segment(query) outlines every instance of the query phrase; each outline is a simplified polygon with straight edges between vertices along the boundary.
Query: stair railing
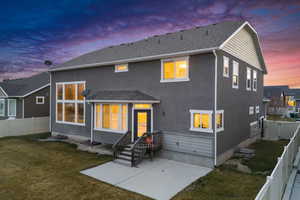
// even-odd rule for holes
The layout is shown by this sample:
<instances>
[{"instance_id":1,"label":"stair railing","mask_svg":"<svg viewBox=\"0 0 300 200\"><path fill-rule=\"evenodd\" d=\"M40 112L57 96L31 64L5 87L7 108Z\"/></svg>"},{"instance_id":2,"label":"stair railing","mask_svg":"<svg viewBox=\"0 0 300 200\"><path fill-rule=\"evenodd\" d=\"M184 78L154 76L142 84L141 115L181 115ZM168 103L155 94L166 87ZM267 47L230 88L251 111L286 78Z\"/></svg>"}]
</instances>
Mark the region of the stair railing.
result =
<instances>
[{"instance_id":1,"label":"stair railing","mask_svg":"<svg viewBox=\"0 0 300 200\"><path fill-rule=\"evenodd\" d=\"M112 147L114 153L113 154L114 159L118 158L117 157L120 153L125 147L125 146L130 144L132 140L132 135L130 131L129 131L121 137L116 141Z\"/></svg>"},{"instance_id":2,"label":"stair railing","mask_svg":"<svg viewBox=\"0 0 300 200\"><path fill-rule=\"evenodd\" d=\"M145 134L137 139L134 144L131 150L132 154L131 161L131 166L134 167L136 166L142 161L145 154L147 150L146 136L146 132Z\"/></svg>"}]
</instances>

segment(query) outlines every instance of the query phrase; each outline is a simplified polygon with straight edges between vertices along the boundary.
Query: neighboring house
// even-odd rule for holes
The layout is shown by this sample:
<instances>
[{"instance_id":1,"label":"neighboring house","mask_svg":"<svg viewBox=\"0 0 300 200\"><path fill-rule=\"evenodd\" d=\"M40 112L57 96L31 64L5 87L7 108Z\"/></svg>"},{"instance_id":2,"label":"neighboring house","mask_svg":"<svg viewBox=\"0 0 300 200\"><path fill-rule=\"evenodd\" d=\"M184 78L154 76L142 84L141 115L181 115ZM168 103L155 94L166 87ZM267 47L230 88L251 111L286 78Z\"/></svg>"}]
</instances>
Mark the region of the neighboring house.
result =
<instances>
[{"instance_id":1,"label":"neighboring house","mask_svg":"<svg viewBox=\"0 0 300 200\"><path fill-rule=\"evenodd\" d=\"M89 138L93 141L112 144L129 131L133 142L146 131L160 130L163 134L163 149L161 156L171 159L194 164L209 166L219 165L232 155L234 149L239 145L244 144L250 137L259 133L259 128L263 95L263 83L264 75L267 71L262 54L257 33L248 22L238 21L227 21L221 23L155 36L136 42L109 47L83 55L51 69L51 125L53 134L74 135Z\"/></svg>"},{"instance_id":2,"label":"neighboring house","mask_svg":"<svg viewBox=\"0 0 300 200\"><path fill-rule=\"evenodd\" d=\"M289 116L289 113L294 112L298 112L300 108L300 89L292 89L285 85L280 85L282 86L265 86L264 89L264 97L269 100L267 108L267 114L284 115Z\"/></svg>"},{"instance_id":3,"label":"neighboring house","mask_svg":"<svg viewBox=\"0 0 300 200\"><path fill-rule=\"evenodd\" d=\"M24 78L9 80L5 80L2 82L0 82L0 119L6 119L25 118L36 117L49 116L49 100L50 92L49 73L45 72L28 78Z\"/></svg>"}]
</instances>

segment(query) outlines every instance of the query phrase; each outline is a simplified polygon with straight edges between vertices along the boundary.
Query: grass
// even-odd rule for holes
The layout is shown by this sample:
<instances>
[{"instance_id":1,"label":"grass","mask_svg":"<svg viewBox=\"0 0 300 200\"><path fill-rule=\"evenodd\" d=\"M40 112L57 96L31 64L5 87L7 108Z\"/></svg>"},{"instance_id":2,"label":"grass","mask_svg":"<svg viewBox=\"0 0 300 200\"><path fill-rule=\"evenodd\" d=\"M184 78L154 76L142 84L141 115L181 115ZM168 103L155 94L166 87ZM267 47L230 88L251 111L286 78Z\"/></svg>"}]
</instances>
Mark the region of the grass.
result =
<instances>
[{"instance_id":1,"label":"grass","mask_svg":"<svg viewBox=\"0 0 300 200\"><path fill-rule=\"evenodd\" d=\"M280 115L267 115L267 120L280 121L284 121L295 122L297 121L293 118L283 117Z\"/></svg>"},{"instance_id":2,"label":"grass","mask_svg":"<svg viewBox=\"0 0 300 200\"><path fill-rule=\"evenodd\" d=\"M48 134L38 134L40 135L4 138L0 139L0 199L7 200L72 200L86 200L95 199L99 200L116 199L116 200L131 199L141 200L146 198L140 195L120 189L110 185L101 182L79 173L81 170L107 162L113 159L109 156L99 156L89 153L76 150L75 145L71 145L58 142L39 142L32 139L47 137Z\"/></svg>"},{"instance_id":3,"label":"grass","mask_svg":"<svg viewBox=\"0 0 300 200\"><path fill-rule=\"evenodd\" d=\"M41 134L36 135L17 137L9 137L0 139L0 199L11 200L37 200L41 199L46 200L86 200L103 199L107 200L111 199L120 200L141 200L149 198L121 189L80 174L79 171L107 162L111 160L111 156L99 156L89 153L76 150L75 145L73 145L57 142L39 142L34 139L47 137L50 134ZM206 176L196 181L174 197L173 200L225 200L229 199L240 200L254 199L257 193L265 181L265 176L255 173L258 171L272 170L283 150L283 146L287 144L287 141L279 141L275 142L263 141L259 141L250 147L256 149L256 156L250 160L243 162L253 170L252 174L241 173L234 169L224 165L217 168Z\"/></svg>"}]
</instances>

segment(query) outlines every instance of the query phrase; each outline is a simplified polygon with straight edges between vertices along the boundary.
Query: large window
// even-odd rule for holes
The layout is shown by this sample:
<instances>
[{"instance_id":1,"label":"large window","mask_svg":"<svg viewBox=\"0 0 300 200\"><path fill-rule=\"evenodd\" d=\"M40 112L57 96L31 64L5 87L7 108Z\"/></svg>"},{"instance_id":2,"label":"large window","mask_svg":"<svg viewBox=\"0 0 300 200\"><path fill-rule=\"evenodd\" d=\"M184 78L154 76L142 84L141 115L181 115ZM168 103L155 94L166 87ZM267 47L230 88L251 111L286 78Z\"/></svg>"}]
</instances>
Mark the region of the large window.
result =
<instances>
[{"instance_id":1,"label":"large window","mask_svg":"<svg viewBox=\"0 0 300 200\"><path fill-rule=\"evenodd\" d=\"M239 63L235 61L233 61L233 67L232 82L232 87L237 89L238 87L239 89Z\"/></svg>"},{"instance_id":2,"label":"large window","mask_svg":"<svg viewBox=\"0 0 300 200\"><path fill-rule=\"evenodd\" d=\"M56 121L59 122L80 125L84 125L85 123L85 110L84 97L82 93L85 89L85 82L67 82L63 83L57 83L56 86L56 99L57 97L56 106Z\"/></svg>"},{"instance_id":3,"label":"large window","mask_svg":"<svg viewBox=\"0 0 300 200\"><path fill-rule=\"evenodd\" d=\"M189 80L189 68L188 57L184 58L179 58L162 60L161 63L161 82L183 81L185 81Z\"/></svg>"},{"instance_id":4,"label":"large window","mask_svg":"<svg viewBox=\"0 0 300 200\"><path fill-rule=\"evenodd\" d=\"M223 76L225 77L229 77L229 58L224 56L223 57Z\"/></svg>"},{"instance_id":5,"label":"large window","mask_svg":"<svg viewBox=\"0 0 300 200\"><path fill-rule=\"evenodd\" d=\"M257 91L257 71L253 70L253 91Z\"/></svg>"},{"instance_id":6,"label":"large window","mask_svg":"<svg viewBox=\"0 0 300 200\"><path fill-rule=\"evenodd\" d=\"M246 89L247 91L251 91L251 69L249 68L247 68L247 75L246 79L247 77L246 82Z\"/></svg>"},{"instance_id":7,"label":"large window","mask_svg":"<svg viewBox=\"0 0 300 200\"><path fill-rule=\"evenodd\" d=\"M0 99L0 116L5 116L5 99Z\"/></svg>"},{"instance_id":8,"label":"large window","mask_svg":"<svg viewBox=\"0 0 300 200\"><path fill-rule=\"evenodd\" d=\"M190 129L191 131L208 132L213 132L212 127L212 111L198 110L190 110L191 116L191 124Z\"/></svg>"},{"instance_id":9,"label":"large window","mask_svg":"<svg viewBox=\"0 0 300 200\"><path fill-rule=\"evenodd\" d=\"M119 132L123 133L127 132L128 128L127 126L128 118L128 109L127 104L101 104L97 103L96 105L95 103L95 113L94 111L95 117L95 121L94 126L95 130L109 131L114 132Z\"/></svg>"},{"instance_id":10,"label":"large window","mask_svg":"<svg viewBox=\"0 0 300 200\"><path fill-rule=\"evenodd\" d=\"M8 116L15 117L16 115L16 99L8 99Z\"/></svg>"}]
</instances>

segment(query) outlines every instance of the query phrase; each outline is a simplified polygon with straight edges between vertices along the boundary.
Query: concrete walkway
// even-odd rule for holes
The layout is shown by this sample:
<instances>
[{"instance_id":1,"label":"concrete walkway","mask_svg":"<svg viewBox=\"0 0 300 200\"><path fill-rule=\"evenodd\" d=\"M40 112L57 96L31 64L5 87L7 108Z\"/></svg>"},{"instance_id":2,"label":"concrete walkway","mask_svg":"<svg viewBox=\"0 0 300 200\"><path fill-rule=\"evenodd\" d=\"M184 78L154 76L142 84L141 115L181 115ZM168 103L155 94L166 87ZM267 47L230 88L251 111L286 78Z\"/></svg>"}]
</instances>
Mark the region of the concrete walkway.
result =
<instances>
[{"instance_id":1,"label":"concrete walkway","mask_svg":"<svg viewBox=\"0 0 300 200\"><path fill-rule=\"evenodd\" d=\"M171 198L186 187L199 178L209 173L213 169L183 163L170 160L157 158L152 161L146 160L141 163L137 168L134 168L113 162L109 162L93 168L81 171L81 173L102 181L127 190L142 194L142 195L159 200L167 200Z\"/></svg>"},{"instance_id":2,"label":"concrete walkway","mask_svg":"<svg viewBox=\"0 0 300 200\"><path fill-rule=\"evenodd\" d=\"M290 200L299 200L300 198L300 173L299 175L300 169L300 162L298 165L298 172L295 178L293 186L291 193L291 197Z\"/></svg>"}]
</instances>

